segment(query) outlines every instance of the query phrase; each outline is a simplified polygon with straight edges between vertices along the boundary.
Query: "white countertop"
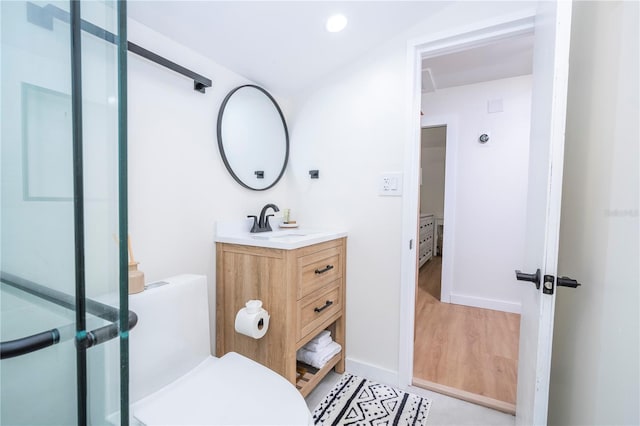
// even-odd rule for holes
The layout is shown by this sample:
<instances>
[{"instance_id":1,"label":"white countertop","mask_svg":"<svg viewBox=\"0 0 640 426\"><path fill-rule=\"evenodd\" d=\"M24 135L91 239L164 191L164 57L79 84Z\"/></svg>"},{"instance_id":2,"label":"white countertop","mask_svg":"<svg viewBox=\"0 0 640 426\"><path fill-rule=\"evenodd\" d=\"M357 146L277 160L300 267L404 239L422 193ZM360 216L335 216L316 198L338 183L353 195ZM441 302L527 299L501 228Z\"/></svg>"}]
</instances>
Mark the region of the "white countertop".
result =
<instances>
[{"instance_id":1,"label":"white countertop","mask_svg":"<svg viewBox=\"0 0 640 426\"><path fill-rule=\"evenodd\" d=\"M253 233L249 232L254 219L246 219L237 221L222 221L216 223L216 233L214 238L216 242L237 244L260 247L290 250L328 241L347 236L347 232L343 230L331 230L315 228L308 228L303 226L296 228L280 228L277 218L272 225L273 231L269 232Z\"/></svg>"}]
</instances>

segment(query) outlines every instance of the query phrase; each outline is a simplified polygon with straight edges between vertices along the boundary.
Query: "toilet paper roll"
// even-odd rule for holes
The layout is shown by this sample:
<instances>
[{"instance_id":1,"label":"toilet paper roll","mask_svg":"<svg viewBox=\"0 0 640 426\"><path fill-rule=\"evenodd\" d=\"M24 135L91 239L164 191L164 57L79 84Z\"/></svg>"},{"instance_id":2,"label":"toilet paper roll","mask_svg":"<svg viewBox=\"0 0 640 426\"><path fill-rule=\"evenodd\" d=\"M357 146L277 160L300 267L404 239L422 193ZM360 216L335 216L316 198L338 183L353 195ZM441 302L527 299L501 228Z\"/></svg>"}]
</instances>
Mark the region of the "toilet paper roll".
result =
<instances>
[{"instance_id":1,"label":"toilet paper roll","mask_svg":"<svg viewBox=\"0 0 640 426\"><path fill-rule=\"evenodd\" d=\"M254 313L247 312L247 308L242 308L237 313L235 321L235 331L255 339L260 339L265 335L268 329L270 316L266 310L262 309Z\"/></svg>"}]
</instances>

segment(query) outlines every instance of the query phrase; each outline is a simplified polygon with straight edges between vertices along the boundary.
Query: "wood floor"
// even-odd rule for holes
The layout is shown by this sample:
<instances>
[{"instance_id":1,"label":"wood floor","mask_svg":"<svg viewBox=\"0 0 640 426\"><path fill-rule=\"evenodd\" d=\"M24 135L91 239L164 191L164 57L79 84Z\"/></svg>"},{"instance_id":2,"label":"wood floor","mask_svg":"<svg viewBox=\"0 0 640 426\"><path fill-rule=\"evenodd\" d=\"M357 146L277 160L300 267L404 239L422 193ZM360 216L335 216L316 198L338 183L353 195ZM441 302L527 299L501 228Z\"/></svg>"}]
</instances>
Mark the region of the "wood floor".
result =
<instances>
[{"instance_id":1,"label":"wood floor","mask_svg":"<svg viewBox=\"0 0 640 426\"><path fill-rule=\"evenodd\" d=\"M416 298L416 321L414 343L414 384L474 402L509 412L515 411L519 329L520 316L516 314L440 302L441 257L434 257L420 268Z\"/></svg>"}]
</instances>

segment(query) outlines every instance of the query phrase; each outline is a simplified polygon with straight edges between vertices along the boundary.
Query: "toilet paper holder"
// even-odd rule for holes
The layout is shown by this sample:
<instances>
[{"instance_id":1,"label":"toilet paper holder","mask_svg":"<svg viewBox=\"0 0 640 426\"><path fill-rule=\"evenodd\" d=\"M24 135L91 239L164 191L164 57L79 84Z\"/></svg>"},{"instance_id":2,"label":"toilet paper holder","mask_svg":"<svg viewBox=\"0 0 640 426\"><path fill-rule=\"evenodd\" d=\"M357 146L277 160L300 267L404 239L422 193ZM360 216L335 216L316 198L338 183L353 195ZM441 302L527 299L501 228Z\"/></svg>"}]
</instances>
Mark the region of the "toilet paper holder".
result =
<instances>
[{"instance_id":1,"label":"toilet paper holder","mask_svg":"<svg viewBox=\"0 0 640 426\"><path fill-rule=\"evenodd\" d=\"M259 339L265 336L268 329L270 316L266 310L262 306L262 301L258 300L250 300L237 312L235 322L234 328L236 332L254 339Z\"/></svg>"},{"instance_id":2,"label":"toilet paper holder","mask_svg":"<svg viewBox=\"0 0 640 426\"><path fill-rule=\"evenodd\" d=\"M263 304L261 300L249 300L245 305L246 312L252 314L259 312L262 308Z\"/></svg>"}]
</instances>

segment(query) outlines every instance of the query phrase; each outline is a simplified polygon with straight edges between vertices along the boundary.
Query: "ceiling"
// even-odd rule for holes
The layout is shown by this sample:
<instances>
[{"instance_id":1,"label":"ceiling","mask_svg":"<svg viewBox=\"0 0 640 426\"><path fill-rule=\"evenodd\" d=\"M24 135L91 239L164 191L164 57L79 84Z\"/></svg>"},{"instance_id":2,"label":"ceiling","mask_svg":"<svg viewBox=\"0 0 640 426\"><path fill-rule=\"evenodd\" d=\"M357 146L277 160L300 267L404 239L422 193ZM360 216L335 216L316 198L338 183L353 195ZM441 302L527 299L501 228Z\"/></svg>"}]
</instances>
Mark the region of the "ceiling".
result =
<instances>
[{"instance_id":1,"label":"ceiling","mask_svg":"<svg viewBox=\"0 0 640 426\"><path fill-rule=\"evenodd\" d=\"M128 3L128 13L131 18L157 31L282 96L291 96L335 70L370 51L381 43L444 8L452 2L420 1L245 1L132 1ZM325 31L325 19L336 13L343 13L349 19L346 29L338 34Z\"/></svg>"},{"instance_id":2,"label":"ceiling","mask_svg":"<svg viewBox=\"0 0 640 426\"><path fill-rule=\"evenodd\" d=\"M493 43L462 51L422 60L422 92L432 92L446 88L524 75L532 73L533 53L533 46L534 38L532 33L515 38L504 39Z\"/></svg>"},{"instance_id":3,"label":"ceiling","mask_svg":"<svg viewBox=\"0 0 640 426\"><path fill-rule=\"evenodd\" d=\"M292 96L327 75L370 51L388 39L447 7L453 2L427 1L312 1L308 0L286 1L191 1L187 0L143 1L128 2L128 12L130 17L251 80L280 96ZM422 92L432 92L441 89L528 74L532 73L533 35L529 34L462 51L423 60ZM349 21L346 29L338 34L325 31L326 18L337 13L343 13Z\"/></svg>"}]
</instances>

